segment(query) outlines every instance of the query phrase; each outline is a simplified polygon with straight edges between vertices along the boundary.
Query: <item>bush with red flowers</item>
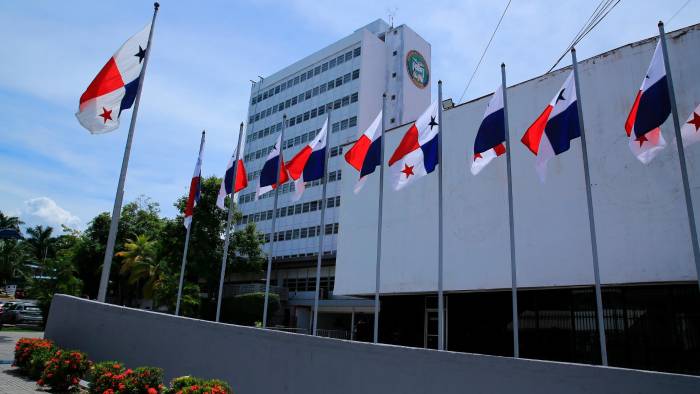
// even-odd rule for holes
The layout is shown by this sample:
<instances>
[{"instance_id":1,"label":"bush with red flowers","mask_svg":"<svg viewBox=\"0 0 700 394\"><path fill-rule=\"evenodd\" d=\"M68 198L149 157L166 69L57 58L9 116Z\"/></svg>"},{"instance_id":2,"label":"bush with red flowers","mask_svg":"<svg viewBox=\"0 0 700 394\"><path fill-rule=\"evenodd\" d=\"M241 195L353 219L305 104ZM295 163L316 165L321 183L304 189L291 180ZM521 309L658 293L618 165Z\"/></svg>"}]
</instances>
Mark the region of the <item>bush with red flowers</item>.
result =
<instances>
[{"instance_id":1,"label":"bush with red flowers","mask_svg":"<svg viewBox=\"0 0 700 394\"><path fill-rule=\"evenodd\" d=\"M164 387L162 384L162 379L163 373L161 369L150 367L142 367L134 370L127 368L121 363L113 361L108 361L94 365L91 375L89 391L94 394L115 394L122 393L145 394L158 394L164 392Z\"/></svg>"},{"instance_id":2,"label":"bush with red flowers","mask_svg":"<svg viewBox=\"0 0 700 394\"><path fill-rule=\"evenodd\" d=\"M169 391L170 394L233 394L233 391L227 383L223 381L215 379L207 380L195 377L188 376L184 376L174 379L171 383L171 387Z\"/></svg>"},{"instance_id":3,"label":"bush with red flowers","mask_svg":"<svg viewBox=\"0 0 700 394\"><path fill-rule=\"evenodd\" d=\"M35 352L40 351L44 355L52 354L57 349L52 341L39 338L20 338L15 346L14 355L14 361L13 365L19 368L22 373L29 374L30 372L32 357Z\"/></svg>"},{"instance_id":4,"label":"bush with red flowers","mask_svg":"<svg viewBox=\"0 0 700 394\"><path fill-rule=\"evenodd\" d=\"M72 350L57 350L53 356L45 364L41 378L37 383L42 386L48 386L55 391L66 392L71 390L77 388L80 380L89 371L91 364L87 357L87 355L81 352Z\"/></svg>"}]
</instances>

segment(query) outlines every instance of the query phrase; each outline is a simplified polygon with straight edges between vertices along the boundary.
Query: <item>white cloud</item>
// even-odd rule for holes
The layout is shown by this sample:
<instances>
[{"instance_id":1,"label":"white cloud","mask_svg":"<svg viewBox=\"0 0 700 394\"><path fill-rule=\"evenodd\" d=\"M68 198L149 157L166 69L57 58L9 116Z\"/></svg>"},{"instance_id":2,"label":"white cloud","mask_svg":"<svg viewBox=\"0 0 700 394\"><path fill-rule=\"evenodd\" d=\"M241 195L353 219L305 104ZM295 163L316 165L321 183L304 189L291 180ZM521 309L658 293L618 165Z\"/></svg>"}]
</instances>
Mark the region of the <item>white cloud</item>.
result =
<instances>
[{"instance_id":1,"label":"white cloud","mask_svg":"<svg viewBox=\"0 0 700 394\"><path fill-rule=\"evenodd\" d=\"M37 225L48 225L58 229L63 225L74 228L81 227L82 224L81 219L58 205L55 201L47 197L39 197L24 201L24 205L20 213L20 217L28 226Z\"/></svg>"}]
</instances>

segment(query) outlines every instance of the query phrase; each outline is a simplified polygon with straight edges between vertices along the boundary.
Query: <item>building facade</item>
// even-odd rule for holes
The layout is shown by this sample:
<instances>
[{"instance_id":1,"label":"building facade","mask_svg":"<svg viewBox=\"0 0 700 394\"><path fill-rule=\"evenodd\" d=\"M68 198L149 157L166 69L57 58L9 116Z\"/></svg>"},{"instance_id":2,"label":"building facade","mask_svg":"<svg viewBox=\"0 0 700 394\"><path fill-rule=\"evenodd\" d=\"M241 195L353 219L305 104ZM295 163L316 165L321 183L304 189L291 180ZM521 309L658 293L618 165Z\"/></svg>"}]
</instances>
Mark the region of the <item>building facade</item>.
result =
<instances>
[{"instance_id":1,"label":"building facade","mask_svg":"<svg viewBox=\"0 0 700 394\"><path fill-rule=\"evenodd\" d=\"M641 164L630 151L624 125L658 40L654 37L613 50L580 62L580 92L587 140L609 360L611 365L700 374L700 297L671 116L661 128L669 145L648 165ZM547 104L572 69L568 67L507 88L512 168L516 260L519 304L521 357L592 363L600 363L593 281L592 259L580 138L572 142L570 150L550 160L547 183L540 183L534 168L535 156L518 140ZM448 350L509 356L513 354L508 206L505 158L497 158L476 177L469 173L474 140L490 95L444 110L441 132L444 139L443 167L444 191L444 270L446 346ZM385 183L381 280L380 341L387 343L436 348L437 339L438 177L437 171L396 193ZM340 212L335 294L371 297L375 290L375 277L378 176L369 178L360 194L352 194L354 180L344 176L341 185L342 206ZM694 49L700 47L700 24L669 33L668 41L670 61L681 123L700 102L700 86L697 82L700 57ZM685 149L694 204L700 207L700 145ZM387 130L386 152L393 152L409 125ZM700 220L700 212L696 207L694 221Z\"/></svg>"},{"instance_id":2,"label":"building facade","mask_svg":"<svg viewBox=\"0 0 700 394\"><path fill-rule=\"evenodd\" d=\"M337 236L340 230L339 211L343 203L340 188L345 169L343 154L344 146L355 139L359 131L370 124L382 107L382 93L387 92L386 113L387 127L393 127L415 118L430 103L430 45L407 26L392 27L382 20L377 20L344 38L253 84L251 92L244 156L250 187L238 197L243 217L238 224L254 223L262 234L265 251L269 250L271 239L275 240L271 285L282 295L283 311L272 321L304 331L310 327L311 308L315 292L316 259L319 248L319 235L324 231L323 264L320 287L322 292L320 327L330 331L335 327L347 327L354 318L373 311L373 306L365 300L332 296L335 279L335 259L337 248ZM323 229L319 227L322 202L322 187L319 181L307 183L305 193L299 201L292 201L293 183L287 183L279 189L278 215L275 234L271 233L274 191L255 199L255 190L263 163L281 132L283 114L288 120L282 145L284 160L289 160L316 136L330 112L328 146L330 150L328 175L326 223ZM354 335L344 328L342 336Z\"/></svg>"}]
</instances>

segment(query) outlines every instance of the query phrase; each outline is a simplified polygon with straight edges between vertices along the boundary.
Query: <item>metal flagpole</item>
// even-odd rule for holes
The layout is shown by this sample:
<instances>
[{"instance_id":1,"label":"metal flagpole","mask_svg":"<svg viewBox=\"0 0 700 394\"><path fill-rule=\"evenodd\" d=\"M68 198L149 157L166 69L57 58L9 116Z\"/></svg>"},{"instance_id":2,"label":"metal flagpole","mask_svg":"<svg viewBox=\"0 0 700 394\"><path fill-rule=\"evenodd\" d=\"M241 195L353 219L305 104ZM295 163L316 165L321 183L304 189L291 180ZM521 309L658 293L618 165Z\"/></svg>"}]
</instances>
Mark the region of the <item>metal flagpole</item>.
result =
<instances>
[{"instance_id":1,"label":"metal flagpole","mask_svg":"<svg viewBox=\"0 0 700 394\"><path fill-rule=\"evenodd\" d=\"M321 216L319 240L319 247L317 259L316 276L316 287L314 303L313 328L312 333L313 336L317 336L318 311L320 287L320 277L323 252L323 246L325 231L325 216L327 201L326 201L328 177L328 164L330 148L331 118L331 109L327 109L326 132L326 148L324 160L324 174L322 180Z\"/></svg>"},{"instance_id":2,"label":"metal flagpole","mask_svg":"<svg viewBox=\"0 0 700 394\"><path fill-rule=\"evenodd\" d=\"M216 322L220 322L220 313L223 294L223 288L227 261L229 244L230 242L230 233L232 222L234 207L234 199L237 176L237 172L238 162L240 158L241 145L243 137L243 131L244 123L241 121L236 150L236 154L233 165L232 178L232 189L231 193L226 227L225 232L225 237L220 279L216 315ZM224 176L223 182L226 183L225 174Z\"/></svg>"},{"instance_id":3,"label":"metal flagpole","mask_svg":"<svg viewBox=\"0 0 700 394\"><path fill-rule=\"evenodd\" d=\"M382 109L381 128L379 179L378 221L377 230L377 248L375 276L374 318L374 328L373 337L374 343L378 343L379 335L379 320L380 298L379 294L380 290L380 268L382 247L383 202L384 164L384 153L385 139L384 134L385 130L384 121L386 98L386 92L382 96Z\"/></svg>"},{"instance_id":4,"label":"metal flagpole","mask_svg":"<svg viewBox=\"0 0 700 394\"><path fill-rule=\"evenodd\" d=\"M159 7L159 2L154 2L154 11L145 55L142 68L140 73L136 96L124 153L118 185L113 208L110 227L104 259L98 293L98 301L105 302L116 238L120 216L124 190L124 186L128 165L140 100L145 73L151 49L152 36L156 18Z\"/></svg>"},{"instance_id":5,"label":"metal flagpole","mask_svg":"<svg viewBox=\"0 0 700 394\"><path fill-rule=\"evenodd\" d=\"M277 212L278 198L280 185L278 185L279 181L280 166L283 159L283 154L284 135L286 127L286 113L283 117L282 128L280 136L279 157L275 177L275 183L273 209L273 213L271 226L270 243L270 249L268 259L266 278L266 283L264 301L263 320L262 327L267 328L268 307L272 264L273 255L274 251L275 235Z\"/></svg>"},{"instance_id":6,"label":"metal flagpole","mask_svg":"<svg viewBox=\"0 0 700 394\"><path fill-rule=\"evenodd\" d=\"M515 250L513 200L512 181L511 161L508 114L507 97L506 72L504 63L501 64L504 117L506 152L507 182L508 188L509 222L510 254L511 272L512 290L511 288L512 300L513 349L515 358L519 358L519 321L518 308L517 285L516 255Z\"/></svg>"},{"instance_id":7,"label":"metal flagpole","mask_svg":"<svg viewBox=\"0 0 700 394\"><path fill-rule=\"evenodd\" d=\"M686 160L683 146L674 88L668 56L668 51L663 22L659 22L658 26L660 35L668 88L671 105L675 133L683 186L690 231L693 254L696 267L696 271L699 287L700 285L700 249L698 245L698 237L695 220L693 204L690 191Z\"/></svg>"},{"instance_id":8,"label":"metal flagpole","mask_svg":"<svg viewBox=\"0 0 700 394\"><path fill-rule=\"evenodd\" d=\"M187 227L187 229L181 267L179 283L176 305L175 315L178 316L179 314L180 307L183 288L185 268L187 259L191 227L193 226L193 217L192 220ZM201 154L205 136L205 131L202 131L202 135L200 143L200 147L199 152Z\"/></svg>"},{"instance_id":9,"label":"metal flagpole","mask_svg":"<svg viewBox=\"0 0 700 394\"><path fill-rule=\"evenodd\" d=\"M438 320L438 350L445 350L445 324L443 286L443 165L443 144L444 130L442 118L442 80L438 81L438 119L439 127L438 150L438 205L439 227L438 235L439 239L438 254Z\"/></svg>"},{"instance_id":10,"label":"metal flagpole","mask_svg":"<svg viewBox=\"0 0 700 394\"><path fill-rule=\"evenodd\" d=\"M582 153L586 189L588 214L594 273L597 322L599 338L602 365L607 366L608 364L606 338L604 320L604 314L599 269L598 250L592 198L591 184L588 161L587 147L582 106L582 98L580 92L580 87L577 61L575 47L571 51L577 101L577 105L580 129Z\"/></svg>"}]
</instances>

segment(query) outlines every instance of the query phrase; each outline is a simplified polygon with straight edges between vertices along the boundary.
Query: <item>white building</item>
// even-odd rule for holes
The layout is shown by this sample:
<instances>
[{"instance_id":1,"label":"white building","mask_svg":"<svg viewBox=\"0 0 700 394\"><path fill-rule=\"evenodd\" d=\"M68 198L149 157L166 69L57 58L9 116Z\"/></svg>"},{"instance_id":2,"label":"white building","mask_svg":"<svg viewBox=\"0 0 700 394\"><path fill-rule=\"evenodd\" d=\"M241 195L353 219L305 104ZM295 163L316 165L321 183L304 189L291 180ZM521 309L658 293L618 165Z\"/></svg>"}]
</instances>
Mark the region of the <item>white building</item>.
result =
<instances>
[{"instance_id":1,"label":"white building","mask_svg":"<svg viewBox=\"0 0 700 394\"><path fill-rule=\"evenodd\" d=\"M700 374L700 299L671 116L661 128L669 145L652 163L643 166L630 151L624 125L658 40L654 37L613 50L580 62L580 91L587 138L609 359L612 365ZM521 83L513 84L507 88L513 175L514 214L521 350L521 357L599 363L593 289L593 270L580 139L573 141L571 149L550 161L547 183L541 184L534 169L535 157L519 141L527 128L542 111L572 69L568 67ZM493 161L478 177L469 172L475 136L490 96L486 96L444 111L442 130L444 141L444 282L445 293L447 350L512 355L511 285L506 170L503 156ZM380 340L389 343L434 348L437 335L438 175L437 171L397 193L385 182L381 284ZM373 296L375 277L378 177L372 175L359 195L351 192L356 178L347 176L342 179L335 295ZM700 24L669 33L669 54L681 123L700 102L699 73ZM700 145L685 149L697 222L700 218ZM388 130L385 157L395 149L409 125ZM489 71L500 77L500 69Z\"/></svg>"},{"instance_id":2,"label":"white building","mask_svg":"<svg viewBox=\"0 0 700 394\"><path fill-rule=\"evenodd\" d=\"M262 165L281 131L283 114L288 117L283 152L285 160L289 160L313 138L326 120L328 108L332 108L331 116L329 174L327 196L326 227L320 230L321 189L319 182L309 183L302 199L296 202L291 201L291 182L282 186L278 203L272 284L285 287L289 292L290 316L286 323L302 328L309 327L309 313L315 290L315 269L320 231L325 231L324 246L324 263L321 282L324 298L320 309L321 313L340 312L345 314L342 319L352 320L352 311L371 312L372 306L364 300L328 300L328 292L333 288L335 259L339 226L339 208L343 204L340 187L344 169L343 146L356 138L358 131L369 125L381 108L385 85L387 94L387 128L413 120L430 103L430 45L407 26L391 27L382 20L377 20L346 37L259 81L252 86L244 158L249 177L250 189L239 197L239 205L245 217L238 224L253 222L264 235L264 250L269 250L273 203L272 192L255 201L255 190Z\"/></svg>"}]
</instances>

